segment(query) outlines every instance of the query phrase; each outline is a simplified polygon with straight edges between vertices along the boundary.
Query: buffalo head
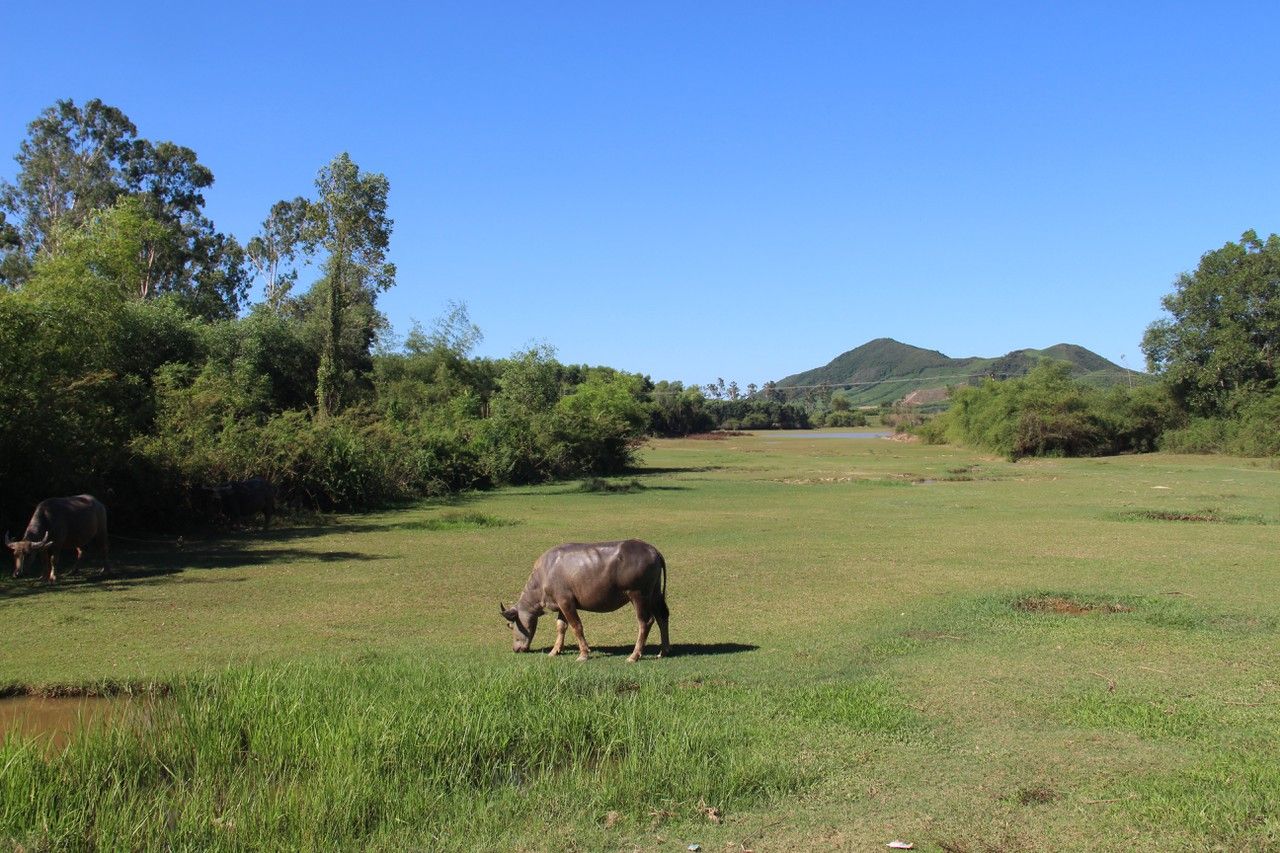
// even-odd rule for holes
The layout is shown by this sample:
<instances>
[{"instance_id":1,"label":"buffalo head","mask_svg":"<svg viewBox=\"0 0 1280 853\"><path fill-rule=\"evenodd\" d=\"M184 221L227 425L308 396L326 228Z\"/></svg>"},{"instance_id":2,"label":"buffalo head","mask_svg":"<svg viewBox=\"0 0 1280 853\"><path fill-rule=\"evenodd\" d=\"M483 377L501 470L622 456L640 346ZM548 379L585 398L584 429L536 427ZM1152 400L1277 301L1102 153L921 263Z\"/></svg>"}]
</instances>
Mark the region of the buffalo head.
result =
<instances>
[{"instance_id":1,"label":"buffalo head","mask_svg":"<svg viewBox=\"0 0 1280 853\"><path fill-rule=\"evenodd\" d=\"M47 531L42 539L38 541L22 540L13 540L6 530L5 537L5 544L14 554L14 567L13 578L23 576L29 562L38 556L47 553L53 544Z\"/></svg>"},{"instance_id":2,"label":"buffalo head","mask_svg":"<svg viewBox=\"0 0 1280 853\"><path fill-rule=\"evenodd\" d=\"M509 623L513 633L513 652L528 652L536 629L539 614L527 612L521 613L517 606L506 607L500 603L499 608L502 615Z\"/></svg>"}]
</instances>

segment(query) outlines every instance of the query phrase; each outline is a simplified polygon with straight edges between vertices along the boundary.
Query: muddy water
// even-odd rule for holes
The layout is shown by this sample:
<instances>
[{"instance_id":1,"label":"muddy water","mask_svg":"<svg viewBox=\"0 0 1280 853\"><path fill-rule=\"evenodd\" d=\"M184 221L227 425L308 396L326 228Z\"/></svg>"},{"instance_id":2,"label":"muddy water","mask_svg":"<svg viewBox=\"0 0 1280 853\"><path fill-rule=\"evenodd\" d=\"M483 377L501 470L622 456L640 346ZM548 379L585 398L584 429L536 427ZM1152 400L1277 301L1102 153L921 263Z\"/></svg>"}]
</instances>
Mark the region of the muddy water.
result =
<instances>
[{"instance_id":1,"label":"muddy water","mask_svg":"<svg viewBox=\"0 0 1280 853\"><path fill-rule=\"evenodd\" d=\"M58 697L21 696L0 699L0 741L12 732L44 742L47 748L54 751L61 750L79 733L91 727L102 726L122 719L130 701L119 697Z\"/></svg>"}]
</instances>

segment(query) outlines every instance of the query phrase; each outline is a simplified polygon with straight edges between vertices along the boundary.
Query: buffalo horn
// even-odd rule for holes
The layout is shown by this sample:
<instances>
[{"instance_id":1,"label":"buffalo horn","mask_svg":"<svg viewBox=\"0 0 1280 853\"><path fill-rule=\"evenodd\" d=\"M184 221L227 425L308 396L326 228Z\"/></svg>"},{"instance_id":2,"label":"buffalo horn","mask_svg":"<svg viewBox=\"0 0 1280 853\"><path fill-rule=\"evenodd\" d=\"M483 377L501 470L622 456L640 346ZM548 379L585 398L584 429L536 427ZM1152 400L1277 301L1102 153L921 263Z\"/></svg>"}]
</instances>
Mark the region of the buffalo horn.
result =
<instances>
[{"instance_id":1,"label":"buffalo horn","mask_svg":"<svg viewBox=\"0 0 1280 853\"><path fill-rule=\"evenodd\" d=\"M11 546L14 540L6 529L5 534L5 546Z\"/></svg>"}]
</instances>

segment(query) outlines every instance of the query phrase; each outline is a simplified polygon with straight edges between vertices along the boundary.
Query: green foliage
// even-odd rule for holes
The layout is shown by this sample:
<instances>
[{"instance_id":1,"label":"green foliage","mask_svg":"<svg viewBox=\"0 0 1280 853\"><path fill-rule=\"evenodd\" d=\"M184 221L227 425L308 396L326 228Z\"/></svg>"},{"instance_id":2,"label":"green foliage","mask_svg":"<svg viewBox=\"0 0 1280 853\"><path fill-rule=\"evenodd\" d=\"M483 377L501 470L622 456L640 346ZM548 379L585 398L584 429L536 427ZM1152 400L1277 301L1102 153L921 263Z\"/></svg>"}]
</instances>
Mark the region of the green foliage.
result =
<instances>
[{"instance_id":1,"label":"green foliage","mask_svg":"<svg viewBox=\"0 0 1280 853\"><path fill-rule=\"evenodd\" d=\"M838 427L842 428L867 426L869 422L865 413L860 411L853 411L845 409L828 412L823 419L822 424L827 427Z\"/></svg>"},{"instance_id":2,"label":"green foliage","mask_svg":"<svg viewBox=\"0 0 1280 853\"><path fill-rule=\"evenodd\" d=\"M650 424L651 410L643 398L647 392L643 378L606 369L566 367L555 361L551 348L542 346L520 353L504 364L498 379L500 389L492 400L492 416L480 422L476 433L482 469L489 483L531 483L551 478L616 474L632 463L640 439Z\"/></svg>"},{"instance_id":3,"label":"green foliage","mask_svg":"<svg viewBox=\"0 0 1280 853\"><path fill-rule=\"evenodd\" d=\"M387 214L388 179L379 173L363 173L345 151L320 170L316 180L317 197L315 201L299 200L272 209L281 211L280 218L296 224L296 228L281 228L280 243L296 238L310 255L323 251L325 275L319 305L324 331L317 372L317 400L320 413L333 414L346 402L351 383L351 364L345 353L347 319L351 307L364 302L371 311L377 294L394 285L395 265L385 261L393 222ZM375 327L367 323L357 331L366 335L363 351L367 355ZM284 248L271 250L283 255Z\"/></svg>"},{"instance_id":4,"label":"green foliage","mask_svg":"<svg viewBox=\"0 0 1280 853\"><path fill-rule=\"evenodd\" d=\"M1280 456L1280 389L1266 395L1259 395L1244 403L1235 417L1192 418L1181 427L1167 431L1160 437L1159 448L1167 452L1186 453L1226 453L1243 456Z\"/></svg>"},{"instance_id":5,"label":"green foliage","mask_svg":"<svg viewBox=\"0 0 1280 853\"><path fill-rule=\"evenodd\" d=\"M1196 416L1237 415L1254 397L1271 393L1280 374L1280 236L1272 234L1263 242L1254 231L1246 231L1238 243L1227 243L1221 248L1203 255L1195 272L1182 274L1175 283L1175 292L1164 297L1161 304L1171 316L1153 323L1147 330L1142 345L1150 367L1166 378L1179 402Z\"/></svg>"},{"instance_id":6,"label":"green foliage","mask_svg":"<svg viewBox=\"0 0 1280 853\"><path fill-rule=\"evenodd\" d=\"M218 232L203 214L203 192L215 178L191 149L166 141L155 143L137 136L135 125L118 109L93 98L81 107L69 99L59 101L34 120L16 158L20 167L15 185L0 184L0 211L5 212L7 226L0 229L0 249L5 251L0 273L10 286L24 284L36 263L65 253L71 240L108 210L124 211L106 229L121 233L123 240L94 239L92 260L109 279L144 298L169 293L182 300L188 309L206 318L233 317L248 288L243 251L234 239Z\"/></svg>"},{"instance_id":7,"label":"green foliage","mask_svg":"<svg viewBox=\"0 0 1280 853\"><path fill-rule=\"evenodd\" d=\"M1176 408L1163 387L1145 386L1130 390L1119 387L1104 392L1071 379L1070 366L1063 362L1043 362L1023 378L1000 381L988 380L980 386L956 389L951 408L920 428L921 437L930 442L948 441L987 449L1016 459L1028 456L1086 456L1129 451L1152 451L1163 429L1176 420Z\"/></svg>"},{"instance_id":8,"label":"green foliage","mask_svg":"<svg viewBox=\"0 0 1280 853\"><path fill-rule=\"evenodd\" d=\"M153 427L153 387L166 361L196 358L200 352L198 324L170 298L138 303L94 274L83 277L64 275L65 269L53 259L40 262L28 284L17 292L0 292L0 394L7 402L0 410L0 478L6 485L5 524L23 522L32 505L47 496L89 491L104 494L131 468L130 440Z\"/></svg>"},{"instance_id":9,"label":"green foliage","mask_svg":"<svg viewBox=\"0 0 1280 853\"><path fill-rule=\"evenodd\" d=\"M1245 456L1280 456L1280 386L1266 395L1257 395L1242 405L1237 422L1238 426L1235 434L1226 446L1227 452Z\"/></svg>"},{"instance_id":10,"label":"green foliage","mask_svg":"<svg viewBox=\"0 0 1280 853\"><path fill-rule=\"evenodd\" d=\"M671 382L664 380L658 382L651 393L652 409L650 431L658 435L670 437L681 436L710 431L716 427L716 421L708 409L708 403L699 387L686 388L680 381Z\"/></svg>"},{"instance_id":11,"label":"green foliage","mask_svg":"<svg viewBox=\"0 0 1280 853\"><path fill-rule=\"evenodd\" d=\"M626 377L618 376L613 378L591 377L557 402L550 416L551 454L556 477L619 474L633 462L637 443L649 422L649 409L633 392L633 385Z\"/></svg>"},{"instance_id":12,"label":"green foliage","mask_svg":"<svg viewBox=\"0 0 1280 853\"><path fill-rule=\"evenodd\" d=\"M728 429L807 429L812 426L808 413L802 405L771 400L742 398L735 400L713 400L707 402L707 410L713 419L717 428Z\"/></svg>"}]
</instances>

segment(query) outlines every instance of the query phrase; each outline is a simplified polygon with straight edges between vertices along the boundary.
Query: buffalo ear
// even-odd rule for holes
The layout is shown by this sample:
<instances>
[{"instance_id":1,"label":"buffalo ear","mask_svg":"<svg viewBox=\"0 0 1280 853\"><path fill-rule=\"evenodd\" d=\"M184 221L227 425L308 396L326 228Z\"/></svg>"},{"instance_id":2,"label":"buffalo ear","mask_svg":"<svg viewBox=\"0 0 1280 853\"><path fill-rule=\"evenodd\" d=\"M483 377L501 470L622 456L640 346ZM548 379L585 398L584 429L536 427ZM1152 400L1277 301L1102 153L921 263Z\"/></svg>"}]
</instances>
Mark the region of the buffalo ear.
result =
<instances>
[{"instance_id":1,"label":"buffalo ear","mask_svg":"<svg viewBox=\"0 0 1280 853\"><path fill-rule=\"evenodd\" d=\"M12 549L14 542L9 532L6 529L4 539L4 544L8 547Z\"/></svg>"}]
</instances>

